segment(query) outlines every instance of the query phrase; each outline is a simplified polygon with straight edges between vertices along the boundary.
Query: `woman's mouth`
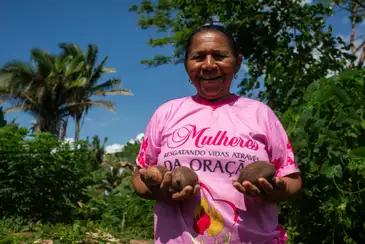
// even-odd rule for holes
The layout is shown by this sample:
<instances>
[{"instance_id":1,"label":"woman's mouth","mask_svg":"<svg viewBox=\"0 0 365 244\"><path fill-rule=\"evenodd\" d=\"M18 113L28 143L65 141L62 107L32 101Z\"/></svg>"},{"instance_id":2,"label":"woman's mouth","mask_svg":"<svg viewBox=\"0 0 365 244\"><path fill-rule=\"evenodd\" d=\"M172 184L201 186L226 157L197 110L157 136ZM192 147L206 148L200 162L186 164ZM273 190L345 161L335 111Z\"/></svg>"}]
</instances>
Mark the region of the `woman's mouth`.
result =
<instances>
[{"instance_id":1,"label":"woman's mouth","mask_svg":"<svg viewBox=\"0 0 365 244\"><path fill-rule=\"evenodd\" d=\"M223 80L221 76L218 76L214 77L201 77L201 81L205 82L204 81L209 83L210 82L214 82L219 81L219 82Z\"/></svg>"}]
</instances>

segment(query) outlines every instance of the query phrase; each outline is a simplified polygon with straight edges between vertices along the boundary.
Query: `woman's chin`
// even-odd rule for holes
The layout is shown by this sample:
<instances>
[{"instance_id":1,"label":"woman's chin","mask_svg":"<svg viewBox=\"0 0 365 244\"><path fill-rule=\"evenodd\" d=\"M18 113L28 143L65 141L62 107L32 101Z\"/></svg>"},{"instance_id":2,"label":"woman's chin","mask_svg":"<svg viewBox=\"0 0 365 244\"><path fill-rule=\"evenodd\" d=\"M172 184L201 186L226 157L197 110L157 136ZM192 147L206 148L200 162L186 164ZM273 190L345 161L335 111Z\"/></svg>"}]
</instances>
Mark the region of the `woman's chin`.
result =
<instances>
[{"instance_id":1,"label":"woman's chin","mask_svg":"<svg viewBox=\"0 0 365 244\"><path fill-rule=\"evenodd\" d=\"M204 92L206 93L201 93L198 95L205 99L213 101L219 100L224 98L227 97L227 94L223 94L219 92Z\"/></svg>"}]
</instances>

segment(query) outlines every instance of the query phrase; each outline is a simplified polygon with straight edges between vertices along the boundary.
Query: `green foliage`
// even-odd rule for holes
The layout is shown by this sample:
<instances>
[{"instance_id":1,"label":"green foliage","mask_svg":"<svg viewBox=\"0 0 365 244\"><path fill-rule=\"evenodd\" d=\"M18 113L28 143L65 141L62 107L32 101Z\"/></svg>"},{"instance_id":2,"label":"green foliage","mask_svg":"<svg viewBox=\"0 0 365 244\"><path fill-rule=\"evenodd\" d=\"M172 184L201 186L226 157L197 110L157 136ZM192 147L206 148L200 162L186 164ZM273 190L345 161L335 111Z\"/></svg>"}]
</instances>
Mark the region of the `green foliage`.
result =
<instances>
[{"instance_id":1,"label":"green foliage","mask_svg":"<svg viewBox=\"0 0 365 244\"><path fill-rule=\"evenodd\" d=\"M128 239L123 238L117 239L115 235L110 234L107 229L102 229L102 227L96 223L89 221L75 221L71 224L63 224L58 223L54 224L45 224L38 222L28 222L18 217L19 218L6 218L0 219L0 243L43 243L47 240L56 243L127 243Z\"/></svg>"},{"instance_id":2,"label":"green foliage","mask_svg":"<svg viewBox=\"0 0 365 244\"><path fill-rule=\"evenodd\" d=\"M121 95L132 95L128 90L118 88L121 84L121 80L115 78L100 82L100 78L107 73L114 72L114 69L105 67L107 57L103 58L101 62L97 64L97 59L98 49L96 45L88 45L87 51L82 51L77 45L73 44L61 43L60 47L62 51L59 55L51 54L37 48L31 50L31 58L33 62L29 64L21 61L11 61L4 65L0 70L0 100L8 102L11 106L6 109L7 112L17 110L21 110L29 113L35 117L37 121L34 127L34 131L39 132L49 132L57 135L63 138L66 132L67 119L70 115L76 122L75 137L77 142L79 135L81 118L93 107L97 106L113 110L114 106L112 102L104 100L94 100L92 96Z\"/></svg>"},{"instance_id":3,"label":"green foliage","mask_svg":"<svg viewBox=\"0 0 365 244\"><path fill-rule=\"evenodd\" d=\"M113 235L126 241L130 239L151 239L153 235L153 202L144 200L136 195L131 186L131 172L139 147L139 142L127 144L122 151L116 155L104 155L104 147L99 138L94 137L91 143L84 141L76 143L67 143L57 139L53 134L43 133L29 135L28 130L14 125L8 125L0 128L0 214L3 218L0 222L0 243L16 243L27 240L51 239L61 243L71 243L88 240L88 238L99 238L98 240L112 240Z\"/></svg>"},{"instance_id":4,"label":"green foliage","mask_svg":"<svg viewBox=\"0 0 365 244\"><path fill-rule=\"evenodd\" d=\"M115 157L119 159L121 161L126 161L134 165L140 147L140 143L138 142L127 142L122 151L120 152L115 153Z\"/></svg>"},{"instance_id":5,"label":"green foliage","mask_svg":"<svg viewBox=\"0 0 365 244\"><path fill-rule=\"evenodd\" d=\"M59 221L66 222L71 221L75 213L73 209L78 200L86 200L87 196L83 193L83 189L93 182L89 175L93 168L90 162L95 160L95 155L90 151L87 142L82 142L75 144L63 143L50 134L42 133L28 136L26 129L18 128L14 126L5 126L0 129L0 200L0 216L13 216L15 215L34 220L50 221L55 222Z\"/></svg>"},{"instance_id":6,"label":"green foliage","mask_svg":"<svg viewBox=\"0 0 365 244\"><path fill-rule=\"evenodd\" d=\"M345 46L341 39L332 37L332 29L326 26L326 18L332 14L331 9L319 3L308 5L298 1L233 1L229 0L215 1L190 1L186 0L178 1L168 1L164 0L154 1L144 0L138 5L131 6L131 11L135 11L139 17L139 24L142 29L153 28L167 35L158 34L158 37L150 40L151 47L168 45L174 47L174 53L168 57L158 55L153 59L141 61L152 66L168 63L182 62L185 42L192 31L201 25L219 20L234 35L247 63L248 71L240 85L242 94L250 96L254 94L253 91L261 86L263 80L266 90L260 90L261 98L269 103L271 107L278 111L284 111L291 106L301 104L304 90L309 84L330 72L340 70L344 67L346 60L354 58L344 52Z\"/></svg>"},{"instance_id":7,"label":"green foliage","mask_svg":"<svg viewBox=\"0 0 365 244\"><path fill-rule=\"evenodd\" d=\"M131 186L132 167L138 152L139 146L139 142L128 143L124 146L122 151L112 155L106 155L101 169L95 173L101 175L102 181L88 188L87 193L91 199L78 210L88 219L101 221L103 228L112 227L113 232L123 233L124 238L151 239L153 235L153 216L152 212L154 203L143 199L137 196Z\"/></svg>"},{"instance_id":8,"label":"green foliage","mask_svg":"<svg viewBox=\"0 0 365 244\"><path fill-rule=\"evenodd\" d=\"M301 198L296 201L283 205L282 209L284 221L291 227L292 243L363 243L365 239L365 213L363 209L365 201L365 69L348 69L333 77L320 79L309 86L305 93L305 103L295 109L288 110L283 116L293 143L304 180L304 188Z\"/></svg>"}]
</instances>

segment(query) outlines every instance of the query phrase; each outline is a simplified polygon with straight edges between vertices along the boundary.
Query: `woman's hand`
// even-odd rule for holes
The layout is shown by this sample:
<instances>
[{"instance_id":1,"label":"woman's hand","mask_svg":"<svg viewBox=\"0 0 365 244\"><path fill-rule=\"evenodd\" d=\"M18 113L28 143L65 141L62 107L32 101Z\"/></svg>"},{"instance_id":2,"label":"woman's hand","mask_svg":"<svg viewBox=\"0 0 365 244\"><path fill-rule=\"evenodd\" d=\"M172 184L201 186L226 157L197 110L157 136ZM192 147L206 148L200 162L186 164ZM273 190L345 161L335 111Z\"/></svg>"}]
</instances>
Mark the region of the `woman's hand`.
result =
<instances>
[{"instance_id":1,"label":"woman's hand","mask_svg":"<svg viewBox=\"0 0 365 244\"><path fill-rule=\"evenodd\" d=\"M160 186L160 188L164 190L169 192L169 197L171 200L178 201L187 199L194 195L198 194L200 188L199 184L196 184L194 187L190 185L185 186L181 191L176 192L171 188L172 184L172 171L169 171L165 173L164 177Z\"/></svg>"},{"instance_id":2,"label":"woman's hand","mask_svg":"<svg viewBox=\"0 0 365 244\"><path fill-rule=\"evenodd\" d=\"M239 191L248 196L255 197L259 197L267 201L277 202L286 200L291 197L297 194L300 190L302 185L302 181L301 177L299 173L296 173L282 177L274 177L272 184L264 178L259 178L256 186L249 181L244 181L241 183L237 181L233 181L233 186Z\"/></svg>"},{"instance_id":3,"label":"woman's hand","mask_svg":"<svg viewBox=\"0 0 365 244\"><path fill-rule=\"evenodd\" d=\"M163 174L163 177L161 182L154 181L148 174L147 169L137 168L134 172L132 178L132 185L137 195L143 198L151 200L155 200L168 202L184 200L198 193L200 188L198 183L193 187L189 185L185 187L180 191L176 192L171 188L172 182L172 172L168 171Z\"/></svg>"}]
</instances>

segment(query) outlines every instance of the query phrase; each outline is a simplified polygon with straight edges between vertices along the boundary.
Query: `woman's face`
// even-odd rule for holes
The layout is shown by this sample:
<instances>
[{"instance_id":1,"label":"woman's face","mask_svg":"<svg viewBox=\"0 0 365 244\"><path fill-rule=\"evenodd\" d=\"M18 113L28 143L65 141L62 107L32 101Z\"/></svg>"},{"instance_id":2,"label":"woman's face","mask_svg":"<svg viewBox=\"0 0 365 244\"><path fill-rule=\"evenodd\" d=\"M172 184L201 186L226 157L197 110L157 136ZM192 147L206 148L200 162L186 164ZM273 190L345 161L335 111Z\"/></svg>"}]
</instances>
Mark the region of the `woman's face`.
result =
<instances>
[{"instance_id":1,"label":"woman's face","mask_svg":"<svg viewBox=\"0 0 365 244\"><path fill-rule=\"evenodd\" d=\"M241 57L235 57L227 37L222 33L218 31L206 31L197 33L193 38L190 46L185 64L186 69L190 79L197 90L199 96L211 100L218 100L226 97L230 95L230 88L233 77L240 67L241 61Z\"/></svg>"}]
</instances>

